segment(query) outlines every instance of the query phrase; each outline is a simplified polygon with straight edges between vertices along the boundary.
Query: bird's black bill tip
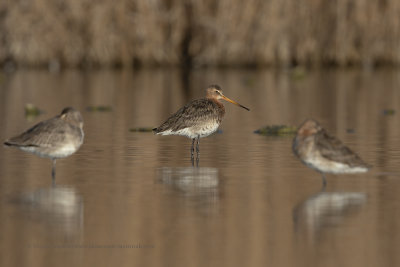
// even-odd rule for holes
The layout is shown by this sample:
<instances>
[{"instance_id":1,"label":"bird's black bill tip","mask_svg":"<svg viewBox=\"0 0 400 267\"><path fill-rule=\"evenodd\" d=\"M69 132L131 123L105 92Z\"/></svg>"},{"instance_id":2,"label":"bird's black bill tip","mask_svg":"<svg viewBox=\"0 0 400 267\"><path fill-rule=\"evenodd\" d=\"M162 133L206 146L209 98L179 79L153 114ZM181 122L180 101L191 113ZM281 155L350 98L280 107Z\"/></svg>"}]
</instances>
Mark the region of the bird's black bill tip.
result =
<instances>
[{"instance_id":1,"label":"bird's black bill tip","mask_svg":"<svg viewBox=\"0 0 400 267\"><path fill-rule=\"evenodd\" d=\"M11 146L12 144L8 141L6 141L2 143L4 144L2 145L7 146Z\"/></svg>"},{"instance_id":2,"label":"bird's black bill tip","mask_svg":"<svg viewBox=\"0 0 400 267\"><path fill-rule=\"evenodd\" d=\"M239 106L247 110L248 111L250 111L250 109L242 105Z\"/></svg>"}]
</instances>

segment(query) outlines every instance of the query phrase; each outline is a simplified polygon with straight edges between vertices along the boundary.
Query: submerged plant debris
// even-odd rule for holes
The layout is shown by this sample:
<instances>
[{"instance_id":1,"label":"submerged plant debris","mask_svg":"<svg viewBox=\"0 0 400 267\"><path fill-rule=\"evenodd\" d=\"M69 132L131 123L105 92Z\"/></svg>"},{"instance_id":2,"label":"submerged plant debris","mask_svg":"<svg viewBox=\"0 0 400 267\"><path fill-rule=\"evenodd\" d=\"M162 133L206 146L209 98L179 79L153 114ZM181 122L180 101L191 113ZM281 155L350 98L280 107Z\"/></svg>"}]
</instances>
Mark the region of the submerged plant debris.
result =
<instances>
[{"instance_id":1,"label":"submerged plant debris","mask_svg":"<svg viewBox=\"0 0 400 267\"><path fill-rule=\"evenodd\" d=\"M263 135L268 136L291 136L296 134L297 129L298 128L294 126L280 125L269 125L271 126L266 126L254 131L254 133Z\"/></svg>"},{"instance_id":2,"label":"submerged plant debris","mask_svg":"<svg viewBox=\"0 0 400 267\"><path fill-rule=\"evenodd\" d=\"M138 127L136 128L130 128L129 131L132 132L151 132L153 131L153 127Z\"/></svg>"},{"instance_id":3,"label":"submerged plant debris","mask_svg":"<svg viewBox=\"0 0 400 267\"><path fill-rule=\"evenodd\" d=\"M395 114L395 110L393 109L384 109L383 112L384 115L394 115Z\"/></svg>"},{"instance_id":4,"label":"submerged plant debris","mask_svg":"<svg viewBox=\"0 0 400 267\"><path fill-rule=\"evenodd\" d=\"M33 104L29 103L28 102L25 106L25 115L26 119L30 121L37 117L38 116L44 112L40 110L40 109Z\"/></svg>"},{"instance_id":5,"label":"submerged plant debris","mask_svg":"<svg viewBox=\"0 0 400 267\"><path fill-rule=\"evenodd\" d=\"M295 80L300 80L304 79L307 75L307 71L304 67L300 66L296 66L298 67L294 67L291 71L291 78Z\"/></svg>"},{"instance_id":6,"label":"submerged plant debris","mask_svg":"<svg viewBox=\"0 0 400 267\"><path fill-rule=\"evenodd\" d=\"M108 112L112 111L112 107L110 106L104 106L100 105L98 106L90 106L86 108L88 110L86 111L93 112Z\"/></svg>"}]
</instances>

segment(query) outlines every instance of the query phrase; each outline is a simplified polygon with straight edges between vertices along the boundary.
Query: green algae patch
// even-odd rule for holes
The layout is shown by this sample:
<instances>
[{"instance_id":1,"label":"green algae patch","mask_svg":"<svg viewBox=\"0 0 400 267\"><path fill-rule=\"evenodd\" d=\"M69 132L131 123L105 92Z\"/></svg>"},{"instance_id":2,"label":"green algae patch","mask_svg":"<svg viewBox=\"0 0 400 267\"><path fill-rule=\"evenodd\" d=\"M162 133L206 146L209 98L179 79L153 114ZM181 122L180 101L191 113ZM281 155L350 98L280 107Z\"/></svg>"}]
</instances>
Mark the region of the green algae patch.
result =
<instances>
[{"instance_id":1,"label":"green algae patch","mask_svg":"<svg viewBox=\"0 0 400 267\"><path fill-rule=\"evenodd\" d=\"M139 127L135 128L130 128L129 131L132 132L152 132L153 130L153 128L151 127Z\"/></svg>"},{"instance_id":2,"label":"green algae patch","mask_svg":"<svg viewBox=\"0 0 400 267\"><path fill-rule=\"evenodd\" d=\"M384 113L382 114L388 116L395 115L396 111L393 109L384 109L382 113Z\"/></svg>"},{"instance_id":3,"label":"green algae patch","mask_svg":"<svg viewBox=\"0 0 400 267\"><path fill-rule=\"evenodd\" d=\"M30 103L27 103L25 106L25 118L30 121L31 121L41 114L43 113L39 108L34 105Z\"/></svg>"},{"instance_id":4,"label":"green algae patch","mask_svg":"<svg viewBox=\"0 0 400 267\"><path fill-rule=\"evenodd\" d=\"M90 106L86 108L87 111L92 112L110 112L112 111L112 107L110 106L103 106L99 105L101 106Z\"/></svg>"},{"instance_id":5,"label":"green algae patch","mask_svg":"<svg viewBox=\"0 0 400 267\"><path fill-rule=\"evenodd\" d=\"M293 126L281 125L269 125L271 126L266 126L254 131L254 133L266 136L293 136L295 135L297 131L297 127Z\"/></svg>"}]
</instances>

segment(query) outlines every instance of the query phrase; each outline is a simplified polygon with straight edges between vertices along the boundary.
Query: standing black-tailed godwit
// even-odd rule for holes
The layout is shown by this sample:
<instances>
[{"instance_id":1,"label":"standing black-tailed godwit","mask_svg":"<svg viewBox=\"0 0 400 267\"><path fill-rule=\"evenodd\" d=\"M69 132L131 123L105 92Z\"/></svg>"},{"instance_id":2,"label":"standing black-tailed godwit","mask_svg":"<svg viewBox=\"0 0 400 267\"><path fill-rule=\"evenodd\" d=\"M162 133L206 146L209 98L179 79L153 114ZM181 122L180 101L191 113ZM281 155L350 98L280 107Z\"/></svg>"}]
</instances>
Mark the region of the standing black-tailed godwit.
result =
<instances>
[{"instance_id":1,"label":"standing black-tailed godwit","mask_svg":"<svg viewBox=\"0 0 400 267\"><path fill-rule=\"evenodd\" d=\"M55 173L56 159L63 158L69 156L77 151L83 142L84 135L83 128L83 119L80 112L70 107L67 107L62 110L61 114L47 120L41 122L24 132L4 142L5 145L15 147L21 150L35 154L41 157L44 157L52 159L52 178L54 183L55 177Z\"/></svg>"},{"instance_id":2,"label":"standing black-tailed godwit","mask_svg":"<svg viewBox=\"0 0 400 267\"><path fill-rule=\"evenodd\" d=\"M221 88L217 85L210 85L206 90L206 94L205 98L197 99L190 102L180 109L174 114L169 117L162 125L152 130L157 134L164 135L178 135L185 136L192 139L191 154L192 163L194 159L194 145L197 138L196 150L197 154L197 161L199 158L199 139L208 136L213 133L216 132L220 124L225 113L225 109L223 105L220 101L222 99L241 107L249 111L249 109L223 95Z\"/></svg>"},{"instance_id":3,"label":"standing black-tailed godwit","mask_svg":"<svg viewBox=\"0 0 400 267\"><path fill-rule=\"evenodd\" d=\"M325 187L326 183L325 173L333 173L337 174L344 173L361 173L366 172L371 168L359 156L347 147L338 139L328 134L326 130L320 126L318 122L309 118L300 126L293 141L293 150L295 155L305 164L311 168L316 170L322 174L323 184Z\"/></svg>"}]
</instances>

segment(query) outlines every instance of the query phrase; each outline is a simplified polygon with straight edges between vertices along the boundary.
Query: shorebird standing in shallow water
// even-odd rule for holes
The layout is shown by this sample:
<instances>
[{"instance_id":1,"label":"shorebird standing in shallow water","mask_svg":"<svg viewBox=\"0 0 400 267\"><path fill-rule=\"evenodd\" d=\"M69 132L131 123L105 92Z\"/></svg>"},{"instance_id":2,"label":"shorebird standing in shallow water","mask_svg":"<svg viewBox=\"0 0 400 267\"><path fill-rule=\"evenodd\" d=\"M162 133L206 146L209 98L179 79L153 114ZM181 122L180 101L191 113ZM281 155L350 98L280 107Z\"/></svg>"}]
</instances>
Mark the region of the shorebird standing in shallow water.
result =
<instances>
[{"instance_id":1,"label":"shorebird standing in shallow water","mask_svg":"<svg viewBox=\"0 0 400 267\"><path fill-rule=\"evenodd\" d=\"M305 164L311 168L316 170L322 174L323 186L326 185L325 173L333 173L337 174L344 173L361 173L366 172L371 168L361 158L347 147L338 139L328 134L326 130L320 126L318 122L309 118L300 126L293 141L293 150L295 155Z\"/></svg>"},{"instance_id":2,"label":"shorebird standing in shallow water","mask_svg":"<svg viewBox=\"0 0 400 267\"><path fill-rule=\"evenodd\" d=\"M54 184L55 178L55 173L56 159L63 158L69 156L77 151L83 142L84 135L83 128L83 119L80 112L70 107L68 107L63 109L60 115L41 122L24 132L4 142L5 145L15 147L21 150L35 154L41 157L44 157L52 159L52 178Z\"/></svg>"},{"instance_id":3,"label":"shorebird standing in shallow water","mask_svg":"<svg viewBox=\"0 0 400 267\"><path fill-rule=\"evenodd\" d=\"M217 85L210 85L206 90L206 96L207 97L191 101L172 115L160 126L152 130L157 134L164 135L178 135L185 136L192 139L191 156L192 164L194 161L194 145L197 138L196 150L197 154L197 163L199 159L199 139L208 136L213 133L216 132L220 124L225 113L225 109L223 105L220 101L222 99L241 107L249 111L249 109L230 99L223 95L221 88Z\"/></svg>"}]
</instances>

